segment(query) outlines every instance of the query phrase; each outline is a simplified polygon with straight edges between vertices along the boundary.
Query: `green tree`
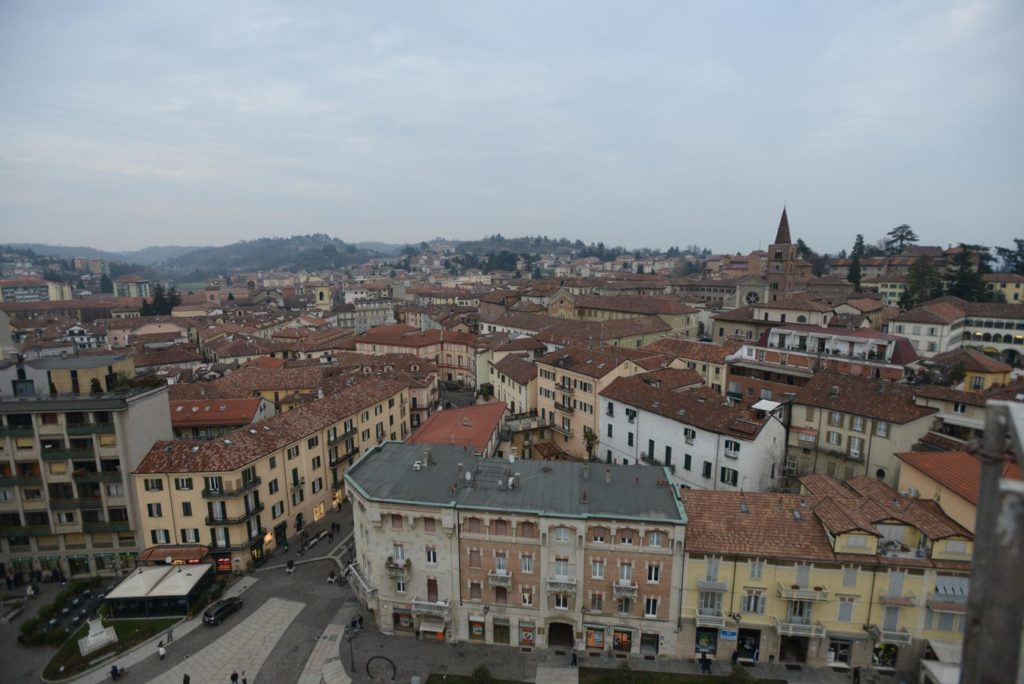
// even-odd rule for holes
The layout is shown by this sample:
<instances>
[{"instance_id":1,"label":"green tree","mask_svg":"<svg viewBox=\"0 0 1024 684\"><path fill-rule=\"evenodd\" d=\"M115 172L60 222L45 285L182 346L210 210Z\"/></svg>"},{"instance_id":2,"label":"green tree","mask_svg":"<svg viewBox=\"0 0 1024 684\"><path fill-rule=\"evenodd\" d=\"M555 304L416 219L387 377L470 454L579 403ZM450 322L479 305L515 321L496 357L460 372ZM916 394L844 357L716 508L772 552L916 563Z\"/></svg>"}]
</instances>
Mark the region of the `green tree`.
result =
<instances>
[{"instance_id":1,"label":"green tree","mask_svg":"<svg viewBox=\"0 0 1024 684\"><path fill-rule=\"evenodd\" d=\"M140 316L146 317L155 315L153 304L149 301L143 298L142 304L140 310Z\"/></svg>"},{"instance_id":2,"label":"green tree","mask_svg":"<svg viewBox=\"0 0 1024 684\"><path fill-rule=\"evenodd\" d=\"M934 297L940 287L940 279L939 274L931 258L923 254L908 268L906 288L900 300L899 305L904 310L913 308Z\"/></svg>"},{"instance_id":3,"label":"green tree","mask_svg":"<svg viewBox=\"0 0 1024 684\"><path fill-rule=\"evenodd\" d=\"M100 289L101 293L105 293L109 294L114 292L114 286L112 281L106 273L102 273L100 281Z\"/></svg>"},{"instance_id":4,"label":"green tree","mask_svg":"<svg viewBox=\"0 0 1024 684\"><path fill-rule=\"evenodd\" d=\"M173 286L167 291L167 309L164 315L169 315L173 309L181 304L181 297L175 285Z\"/></svg>"},{"instance_id":5,"label":"green tree","mask_svg":"<svg viewBox=\"0 0 1024 684\"><path fill-rule=\"evenodd\" d=\"M235 299L234 293L230 292L228 294L227 300L230 301L234 301Z\"/></svg>"},{"instance_id":6,"label":"green tree","mask_svg":"<svg viewBox=\"0 0 1024 684\"><path fill-rule=\"evenodd\" d=\"M955 296L968 301L983 301L988 299L982 274L987 267L986 257L987 248L977 245L961 243L959 252L954 255L952 260L949 284L946 291L947 295ZM988 261L992 260L989 254Z\"/></svg>"},{"instance_id":7,"label":"green tree","mask_svg":"<svg viewBox=\"0 0 1024 684\"><path fill-rule=\"evenodd\" d=\"M165 315L169 312L167 294L164 286L160 283L155 283L151 289L152 297L152 315Z\"/></svg>"},{"instance_id":8,"label":"green tree","mask_svg":"<svg viewBox=\"0 0 1024 684\"><path fill-rule=\"evenodd\" d=\"M855 291L859 292L861 288L862 271L860 258L860 254L854 254L849 267L847 276L847 280L854 285Z\"/></svg>"},{"instance_id":9,"label":"green tree","mask_svg":"<svg viewBox=\"0 0 1024 684\"><path fill-rule=\"evenodd\" d=\"M476 667L471 673L470 680L473 684L491 684L494 680L489 670L485 665L481 664Z\"/></svg>"},{"instance_id":10,"label":"green tree","mask_svg":"<svg viewBox=\"0 0 1024 684\"><path fill-rule=\"evenodd\" d=\"M919 238L908 224L902 224L894 228L887 234L885 241L885 247L888 255L897 255L901 253L906 245L918 242Z\"/></svg>"},{"instance_id":11,"label":"green tree","mask_svg":"<svg viewBox=\"0 0 1024 684\"><path fill-rule=\"evenodd\" d=\"M594 451L599 441L599 435L590 428L585 426L583 430L583 437L585 444L585 448L588 455L588 460L592 461Z\"/></svg>"},{"instance_id":12,"label":"green tree","mask_svg":"<svg viewBox=\"0 0 1024 684\"><path fill-rule=\"evenodd\" d=\"M858 257L865 257L865 244L863 234L857 234L854 245L850 253L851 258Z\"/></svg>"},{"instance_id":13,"label":"green tree","mask_svg":"<svg viewBox=\"0 0 1024 684\"><path fill-rule=\"evenodd\" d=\"M1019 275L1024 275L1024 239L1018 238L1014 238L1015 247L1011 248L996 247L997 254L1002 261L1004 270Z\"/></svg>"},{"instance_id":14,"label":"green tree","mask_svg":"<svg viewBox=\"0 0 1024 684\"><path fill-rule=\"evenodd\" d=\"M103 390L98 378L91 378L90 387L90 394L102 394Z\"/></svg>"},{"instance_id":15,"label":"green tree","mask_svg":"<svg viewBox=\"0 0 1024 684\"><path fill-rule=\"evenodd\" d=\"M752 674L744 667L737 663L732 665L732 668L729 675L725 679L726 684L752 684L756 681Z\"/></svg>"}]
</instances>

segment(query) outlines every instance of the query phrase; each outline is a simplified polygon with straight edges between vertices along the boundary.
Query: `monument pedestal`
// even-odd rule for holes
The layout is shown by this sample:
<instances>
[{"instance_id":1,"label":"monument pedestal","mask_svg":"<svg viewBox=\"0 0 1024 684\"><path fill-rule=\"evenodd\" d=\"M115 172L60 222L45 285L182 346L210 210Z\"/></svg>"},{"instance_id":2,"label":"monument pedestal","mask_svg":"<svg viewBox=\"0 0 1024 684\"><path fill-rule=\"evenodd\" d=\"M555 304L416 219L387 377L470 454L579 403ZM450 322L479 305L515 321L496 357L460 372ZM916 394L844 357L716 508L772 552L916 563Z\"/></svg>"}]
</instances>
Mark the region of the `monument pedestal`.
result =
<instances>
[{"instance_id":1,"label":"monument pedestal","mask_svg":"<svg viewBox=\"0 0 1024 684\"><path fill-rule=\"evenodd\" d=\"M85 656L110 644L118 642L118 638L114 627L104 627L100 618L88 621L89 629L89 634L78 641L81 654Z\"/></svg>"}]
</instances>

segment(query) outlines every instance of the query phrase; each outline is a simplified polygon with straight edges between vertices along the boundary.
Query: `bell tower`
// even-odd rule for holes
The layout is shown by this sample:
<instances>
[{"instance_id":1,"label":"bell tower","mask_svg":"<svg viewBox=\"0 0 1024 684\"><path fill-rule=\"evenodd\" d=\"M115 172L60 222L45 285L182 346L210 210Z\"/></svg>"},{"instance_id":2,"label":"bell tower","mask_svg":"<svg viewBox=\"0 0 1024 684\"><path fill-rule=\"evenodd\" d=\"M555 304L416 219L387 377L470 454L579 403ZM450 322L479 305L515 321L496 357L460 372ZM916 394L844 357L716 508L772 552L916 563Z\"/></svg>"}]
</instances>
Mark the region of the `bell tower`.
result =
<instances>
[{"instance_id":1,"label":"bell tower","mask_svg":"<svg viewBox=\"0 0 1024 684\"><path fill-rule=\"evenodd\" d=\"M770 302L788 298L796 289L798 257L796 247L792 243L786 208L784 207L774 242L770 245L768 254L766 278L768 282L768 298Z\"/></svg>"}]
</instances>

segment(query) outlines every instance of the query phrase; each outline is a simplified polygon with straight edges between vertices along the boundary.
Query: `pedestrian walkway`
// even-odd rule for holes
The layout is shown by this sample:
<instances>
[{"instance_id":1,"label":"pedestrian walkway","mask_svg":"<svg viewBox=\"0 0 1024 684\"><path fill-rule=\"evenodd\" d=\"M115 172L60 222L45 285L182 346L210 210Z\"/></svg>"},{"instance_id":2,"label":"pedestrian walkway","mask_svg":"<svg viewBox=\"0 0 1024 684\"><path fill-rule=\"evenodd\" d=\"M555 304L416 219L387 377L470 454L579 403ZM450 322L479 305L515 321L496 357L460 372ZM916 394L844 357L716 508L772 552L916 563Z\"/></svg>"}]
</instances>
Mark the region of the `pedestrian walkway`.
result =
<instances>
[{"instance_id":1,"label":"pedestrian walkway","mask_svg":"<svg viewBox=\"0 0 1024 684\"><path fill-rule=\"evenodd\" d=\"M350 599L342 605L319 638L298 680L298 684L343 684L351 681L341 662L340 649L346 627L359 612L360 607L357 601Z\"/></svg>"},{"instance_id":2,"label":"pedestrian walkway","mask_svg":"<svg viewBox=\"0 0 1024 684\"><path fill-rule=\"evenodd\" d=\"M306 604L277 598L270 598L243 622L197 653L150 681L156 684L181 684L186 673L197 684L229 682L232 672L244 673L250 682L255 681L260 669L277 642Z\"/></svg>"},{"instance_id":3,"label":"pedestrian walkway","mask_svg":"<svg viewBox=\"0 0 1024 684\"><path fill-rule=\"evenodd\" d=\"M537 667L535 682L538 684L578 684L579 679L578 674L578 669L568 666L560 665L542 664Z\"/></svg>"}]
</instances>

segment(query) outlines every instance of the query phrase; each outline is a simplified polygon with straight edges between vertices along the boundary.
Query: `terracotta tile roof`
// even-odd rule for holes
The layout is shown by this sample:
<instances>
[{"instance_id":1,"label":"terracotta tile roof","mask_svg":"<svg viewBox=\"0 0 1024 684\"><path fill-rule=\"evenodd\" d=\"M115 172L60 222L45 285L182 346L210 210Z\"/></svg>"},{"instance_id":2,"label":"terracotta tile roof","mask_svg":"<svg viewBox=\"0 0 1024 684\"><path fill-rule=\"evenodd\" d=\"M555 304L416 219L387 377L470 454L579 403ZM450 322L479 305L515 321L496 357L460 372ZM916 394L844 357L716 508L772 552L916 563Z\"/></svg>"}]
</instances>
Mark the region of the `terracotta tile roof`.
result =
<instances>
[{"instance_id":1,"label":"terracotta tile roof","mask_svg":"<svg viewBox=\"0 0 1024 684\"><path fill-rule=\"evenodd\" d=\"M943 353L932 357L931 362L945 367L951 368L959 364L963 366L964 370L985 373L1010 373L1012 367L977 350L968 348L962 348Z\"/></svg>"},{"instance_id":2,"label":"terracotta tile roof","mask_svg":"<svg viewBox=\"0 0 1024 684\"><path fill-rule=\"evenodd\" d=\"M192 348L184 347L177 347L164 350L133 355L134 364L138 369L163 365L169 365L183 363L202 363L203 357L199 352Z\"/></svg>"},{"instance_id":3,"label":"terracotta tile roof","mask_svg":"<svg viewBox=\"0 0 1024 684\"><path fill-rule=\"evenodd\" d=\"M628 337L671 331L671 327L659 318L652 316L605 321L590 321L567 319L539 314L507 312L497 317L482 317L482 322L530 332L539 340L561 345L580 344L600 344L607 341Z\"/></svg>"},{"instance_id":4,"label":"terracotta tile roof","mask_svg":"<svg viewBox=\"0 0 1024 684\"><path fill-rule=\"evenodd\" d=\"M898 322L925 323L950 324L965 317L967 312L966 302L954 297L942 297L925 303L913 309L898 314L892 320Z\"/></svg>"},{"instance_id":5,"label":"terracotta tile roof","mask_svg":"<svg viewBox=\"0 0 1024 684\"><path fill-rule=\"evenodd\" d=\"M743 346L739 342L732 340L726 341L722 344L717 344L676 337L665 337L646 345L641 349L667 354L683 360L704 362L713 364L724 365L728 356L739 350Z\"/></svg>"},{"instance_id":6,"label":"terracotta tile roof","mask_svg":"<svg viewBox=\"0 0 1024 684\"><path fill-rule=\"evenodd\" d=\"M526 385L537 377L537 368L535 364L518 356L509 354L493 365L494 369L509 377L515 382L520 385Z\"/></svg>"},{"instance_id":7,"label":"terracotta tile roof","mask_svg":"<svg viewBox=\"0 0 1024 684\"><path fill-rule=\"evenodd\" d=\"M744 407L729 405L719 393L706 387L678 392L653 386L644 381L644 375L625 378L618 378L599 393L601 397L650 412L686 425L692 425L708 431L748 440L756 439L757 435L768 419L758 419Z\"/></svg>"},{"instance_id":8,"label":"terracotta tile roof","mask_svg":"<svg viewBox=\"0 0 1024 684\"><path fill-rule=\"evenodd\" d=\"M914 391L917 398L932 399L978 406L984 406L986 401L985 393L968 392L953 389L949 387L934 385L914 385Z\"/></svg>"},{"instance_id":9,"label":"terracotta tile roof","mask_svg":"<svg viewBox=\"0 0 1024 684\"><path fill-rule=\"evenodd\" d=\"M463 344L474 348L477 343L477 336L472 333L462 333L449 330L434 329L423 331L409 326L399 325L377 326L362 335L357 336L355 340L357 344L374 344L415 348L420 347L446 343Z\"/></svg>"},{"instance_id":10,"label":"terracotta tile roof","mask_svg":"<svg viewBox=\"0 0 1024 684\"><path fill-rule=\"evenodd\" d=\"M844 303L864 313L867 313L881 310L885 308L885 305L880 300L872 298L859 298L855 299L849 299Z\"/></svg>"},{"instance_id":11,"label":"terracotta tile roof","mask_svg":"<svg viewBox=\"0 0 1024 684\"><path fill-rule=\"evenodd\" d=\"M962 451L917 452L896 453L898 458L973 504L977 504L980 488L981 462L975 455ZM1021 472L1016 463L1007 461L1003 468L1003 477L1020 480Z\"/></svg>"},{"instance_id":12,"label":"terracotta tile roof","mask_svg":"<svg viewBox=\"0 0 1024 684\"><path fill-rule=\"evenodd\" d=\"M545 355L537 360L538 365L545 365L595 378L601 378L607 375L620 365L628 360L626 357L612 353L608 347L604 347L597 349L588 349L580 347L568 347Z\"/></svg>"},{"instance_id":13,"label":"terracotta tile roof","mask_svg":"<svg viewBox=\"0 0 1024 684\"><path fill-rule=\"evenodd\" d=\"M262 400L257 398L251 399L228 399L169 401L172 427L223 426L239 426L253 422Z\"/></svg>"},{"instance_id":14,"label":"terracotta tile roof","mask_svg":"<svg viewBox=\"0 0 1024 684\"><path fill-rule=\"evenodd\" d=\"M704 384L703 376L695 370L687 368L682 369L674 368L663 368L635 376L650 385L671 391L675 391L685 388L695 388Z\"/></svg>"},{"instance_id":15,"label":"terracotta tile roof","mask_svg":"<svg viewBox=\"0 0 1024 684\"><path fill-rule=\"evenodd\" d=\"M409 437L408 442L412 444L452 444L462 446L469 446L479 453L485 452L488 443L499 427L507 406L503 402L490 402L462 408L442 410L434 413Z\"/></svg>"},{"instance_id":16,"label":"terracotta tile roof","mask_svg":"<svg viewBox=\"0 0 1024 684\"><path fill-rule=\"evenodd\" d=\"M916 405L914 387L903 384L830 372L818 372L797 392L792 404L809 406L901 424L909 423L934 413L938 409Z\"/></svg>"},{"instance_id":17,"label":"terracotta tile roof","mask_svg":"<svg viewBox=\"0 0 1024 684\"><path fill-rule=\"evenodd\" d=\"M138 474L156 473L221 472L238 470L265 455L296 442L343 419L359 412L402 391L406 385L397 381L375 379L371 381L355 382L344 391L230 433L217 440L205 441L180 440L156 442L134 472Z\"/></svg>"},{"instance_id":18,"label":"terracotta tile roof","mask_svg":"<svg viewBox=\"0 0 1024 684\"><path fill-rule=\"evenodd\" d=\"M575 297L573 301L576 309L584 308L608 311L627 312L648 315L678 315L695 313L699 310L684 304L677 298L662 296L619 295L615 296L586 295L580 295Z\"/></svg>"},{"instance_id":19,"label":"terracotta tile roof","mask_svg":"<svg viewBox=\"0 0 1024 684\"><path fill-rule=\"evenodd\" d=\"M1010 319L1020 319L1024 318L1024 305L1017 303L975 302L967 302L965 306L968 315L978 317L988 317Z\"/></svg>"},{"instance_id":20,"label":"terracotta tile roof","mask_svg":"<svg viewBox=\"0 0 1024 684\"><path fill-rule=\"evenodd\" d=\"M732 310L719 313L717 313L712 317L716 321L739 322L751 322L756 320L754 316L754 306L750 305L746 305Z\"/></svg>"},{"instance_id":21,"label":"terracotta tile roof","mask_svg":"<svg viewBox=\"0 0 1024 684\"><path fill-rule=\"evenodd\" d=\"M518 337L501 343L494 347L494 351L546 351L546 345L542 342L532 337Z\"/></svg>"}]
</instances>

